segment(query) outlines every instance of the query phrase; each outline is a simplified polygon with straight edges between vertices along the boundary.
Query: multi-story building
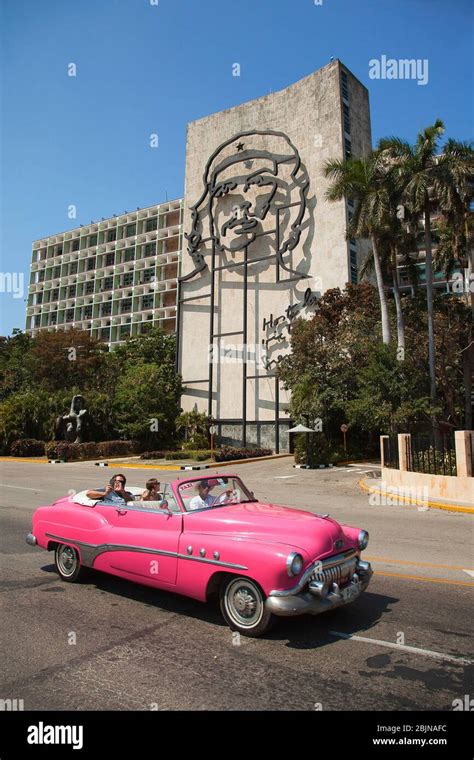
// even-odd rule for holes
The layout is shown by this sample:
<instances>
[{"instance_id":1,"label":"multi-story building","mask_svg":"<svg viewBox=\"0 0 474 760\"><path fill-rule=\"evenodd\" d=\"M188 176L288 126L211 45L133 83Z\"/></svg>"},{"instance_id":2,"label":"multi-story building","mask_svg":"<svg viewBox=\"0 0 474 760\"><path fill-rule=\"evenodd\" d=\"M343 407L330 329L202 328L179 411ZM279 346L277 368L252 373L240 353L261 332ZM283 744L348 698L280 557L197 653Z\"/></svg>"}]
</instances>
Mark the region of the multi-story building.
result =
<instances>
[{"instance_id":1,"label":"multi-story building","mask_svg":"<svg viewBox=\"0 0 474 760\"><path fill-rule=\"evenodd\" d=\"M196 406L214 417L220 442L242 445L256 444L282 451L289 449L289 395L278 379L277 366L289 349L292 323L297 316L310 317L319 296L329 289L357 282L358 266L368 247L363 241L347 240L346 234L354 206L350 198L330 203L325 196L331 181L324 176L325 161L369 154L372 147L368 90L337 60L285 89L190 123L187 130L184 231L187 243L183 254L178 303L178 366L186 389L181 402L186 411Z\"/></svg>"},{"instance_id":2,"label":"multi-story building","mask_svg":"<svg viewBox=\"0 0 474 760\"><path fill-rule=\"evenodd\" d=\"M141 335L153 325L159 325L167 334L176 330L176 297L181 251L182 200L175 200L109 218L37 240L33 244L26 324L26 331L34 336L39 330L67 330L73 328L85 329L93 337L106 342L112 347L130 335Z\"/></svg>"}]
</instances>

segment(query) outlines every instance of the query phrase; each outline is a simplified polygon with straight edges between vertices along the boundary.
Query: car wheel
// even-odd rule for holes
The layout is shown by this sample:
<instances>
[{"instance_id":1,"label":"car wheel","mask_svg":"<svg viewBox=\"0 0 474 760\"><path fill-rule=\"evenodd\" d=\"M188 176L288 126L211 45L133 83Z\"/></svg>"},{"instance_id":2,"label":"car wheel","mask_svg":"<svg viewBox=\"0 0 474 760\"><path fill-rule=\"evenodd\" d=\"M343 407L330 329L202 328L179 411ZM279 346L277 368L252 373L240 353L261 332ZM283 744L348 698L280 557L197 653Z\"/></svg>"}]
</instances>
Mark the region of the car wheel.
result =
<instances>
[{"instance_id":1,"label":"car wheel","mask_svg":"<svg viewBox=\"0 0 474 760\"><path fill-rule=\"evenodd\" d=\"M249 637L258 637L271 628L275 621L275 616L265 607L265 597L257 582L242 576L228 578L224 581L220 590L220 606L223 617L231 629Z\"/></svg>"},{"instance_id":2,"label":"car wheel","mask_svg":"<svg viewBox=\"0 0 474 760\"><path fill-rule=\"evenodd\" d=\"M79 556L75 548L65 544L59 544L55 550L55 565L58 573L62 580L69 582L75 582L78 578L81 572L81 566Z\"/></svg>"}]
</instances>

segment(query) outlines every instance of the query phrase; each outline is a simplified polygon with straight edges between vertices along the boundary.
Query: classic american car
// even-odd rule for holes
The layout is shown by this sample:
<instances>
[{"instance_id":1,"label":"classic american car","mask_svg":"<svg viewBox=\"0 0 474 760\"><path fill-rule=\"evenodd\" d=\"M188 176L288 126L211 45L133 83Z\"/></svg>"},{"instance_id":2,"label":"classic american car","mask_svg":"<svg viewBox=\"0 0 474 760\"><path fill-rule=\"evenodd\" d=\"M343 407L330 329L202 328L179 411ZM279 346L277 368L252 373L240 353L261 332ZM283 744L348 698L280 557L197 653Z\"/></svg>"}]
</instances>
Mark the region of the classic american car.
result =
<instances>
[{"instance_id":1,"label":"classic american car","mask_svg":"<svg viewBox=\"0 0 474 760\"><path fill-rule=\"evenodd\" d=\"M237 475L201 476L168 482L156 501L140 501L140 488L126 487L135 500L119 505L88 499L85 491L58 499L52 505L38 507L32 517L32 532L26 536L27 543L54 552L56 569L62 580L70 582L77 581L83 568L91 568L152 587L172 591L204 602L218 595L222 614L231 629L254 638L266 632L278 616L315 615L352 602L367 588L372 574L371 564L360 559L368 541L368 531L340 524L328 516L259 501Z\"/></svg>"}]
</instances>

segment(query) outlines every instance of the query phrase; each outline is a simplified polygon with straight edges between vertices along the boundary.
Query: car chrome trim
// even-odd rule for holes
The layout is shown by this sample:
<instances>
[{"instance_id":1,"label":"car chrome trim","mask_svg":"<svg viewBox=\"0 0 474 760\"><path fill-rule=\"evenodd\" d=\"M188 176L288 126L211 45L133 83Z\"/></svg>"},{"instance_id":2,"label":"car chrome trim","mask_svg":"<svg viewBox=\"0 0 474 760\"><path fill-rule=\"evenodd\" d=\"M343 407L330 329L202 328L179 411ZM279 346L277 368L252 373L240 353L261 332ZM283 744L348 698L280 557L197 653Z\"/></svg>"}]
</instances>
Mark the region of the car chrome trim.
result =
<instances>
[{"instance_id":1,"label":"car chrome trim","mask_svg":"<svg viewBox=\"0 0 474 760\"><path fill-rule=\"evenodd\" d=\"M32 546L36 546L37 544L37 540L35 536L30 532L25 536L26 543Z\"/></svg>"},{"instance_id":2,"label":"car chrome trim","mask_svg":"<svg viewBox=\"0 0 474 760\"><path fill-rule=\"evenodd\" d=\"M212 559L195 556L191 556L174 552L137 546L116 544L107 544L95 545L73 539L61 537L54 534L46 533L46 537L65 543L69 543L79 547L81 551L82 564L86 566L93 567L94 560L103 553L122 551L142 553L173 557L186 560L196 561L233 569L244 570L248 570L248 567L238 564L220 561Z\"/></svg>"},{"instance_id":3,"label":"car chrome trim","mask_svg":"<svg viewBox=\"0 0 474 760\"><path fill-rule=\"evenodd\" d=\"M337 584L333 584L332 588L326 596L313 595L310 591L305 591L289 596L268 596L265 603L267 608L274 614L278 616L291 617L304 614L316 615L349 603L356 600L367 587L373 574L370 564L369 568L362 578L357 580L352 579L350 583L341 590Z\"/></svg>"},{"instance_id":4,"label":"car chrome trim","mask_svg":"<svg viewBox=\"0 0 474 760\"><path fill-rule=\"evenodd\" d=\"M285 590L274 590L270 591L269 596L276 597L283 597L295 595L303 589L313 572L325 571L351 560L357 557L357 551L353 549L348 550L348 551L335 555L329 557L323 560L317 561L311 564L303 574L297 584L292 588Z\"/></svg>"}]
</instances>

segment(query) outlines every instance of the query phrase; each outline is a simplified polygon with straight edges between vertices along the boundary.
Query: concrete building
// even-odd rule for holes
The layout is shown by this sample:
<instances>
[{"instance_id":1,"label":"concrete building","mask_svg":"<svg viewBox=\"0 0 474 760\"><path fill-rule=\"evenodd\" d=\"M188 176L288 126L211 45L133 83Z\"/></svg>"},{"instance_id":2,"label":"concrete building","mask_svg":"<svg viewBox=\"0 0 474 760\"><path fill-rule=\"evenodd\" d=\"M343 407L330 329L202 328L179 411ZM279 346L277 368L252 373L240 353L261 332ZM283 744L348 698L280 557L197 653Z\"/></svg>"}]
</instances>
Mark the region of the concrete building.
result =
<instances>
[{"instance_id":1,"label":"concrete building","mask_svg":"<svg viewBox=\"0 0 474 760\"><path fill-rule=\"evenodd\" d=\"M183 229L185 238L178 301L178 367L187 390L181 402L186 411L196 406L216 418L219 442L240 445L256 444L282 451L288 450L288 396L274 374L281 357L288 352L292 321L298 316L309 316L318 298L325 290L357 281L357 269L365 250L362 244L346 240L346 230L352 211L352 200L330 203L324 199L329 182L322 176L325 160L367 154L371 148L369 100L366 88L337 60L281 91L197 120L188 125Z\"/></svg>"},{"instance_id":2,"label":"concrete building","mask_svg":"<svg viewBox=\"0 0 474 760\"><path fill-rule=\"evenodd\" d=\"M37 240L33 244L26 322L26 332L34 335L40 330L66 330L74 327L87 331L93 337L108 343L112 347L130 335L140 335L152 325L160 325L166 333L175 332L177 281L181 250L182 200L176 200L126 213Z\"/></svg>"}]
</instances>

